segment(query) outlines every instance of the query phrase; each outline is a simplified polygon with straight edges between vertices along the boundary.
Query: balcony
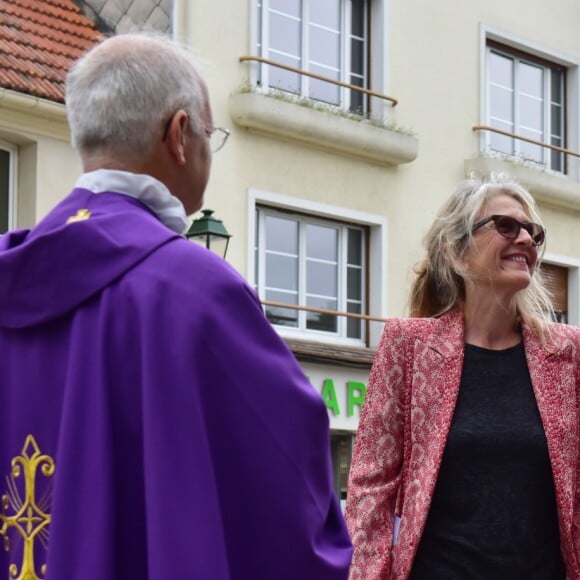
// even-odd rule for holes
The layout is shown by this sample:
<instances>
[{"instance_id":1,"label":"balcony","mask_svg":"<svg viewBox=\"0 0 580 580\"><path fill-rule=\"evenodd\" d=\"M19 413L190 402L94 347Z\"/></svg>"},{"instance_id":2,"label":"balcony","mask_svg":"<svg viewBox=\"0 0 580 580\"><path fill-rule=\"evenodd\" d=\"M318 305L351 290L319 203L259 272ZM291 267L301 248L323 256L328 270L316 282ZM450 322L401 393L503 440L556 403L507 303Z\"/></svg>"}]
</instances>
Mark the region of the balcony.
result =
<instances>
[{"instance_id":1,"label":"balcony","mask_svg":"<svg viewBox=\"0 0 580 580\"><path fill-rule=\"evenodd\" d=\"M568 164L568 175L551 170L538 163L494 152L482 153L477 157L465 160L465 169L467 174L474 172L482 175L486 175L492 172L505 172L516 179L531 192L536 200L544 205L561 209L580 210L580 183L572 176L577 174L578 162L575 160L580 158L580 153L531 139L486 125L476 125L471 129L476 132L493 132L562 153L566 156Z\"/></svg>"},{"instance_id":2,"label":"balcony","mask_svg":"<svg viewBox=\"0 0 580 580\"><path fill-rule=\"evenodd\" d=\"M306 144L339 154L353 157L381 165L397 165L412 162L418 155L418 140L412 132L398 127L392 123L379 122L325 103L277 90L262 90L257 87L250 90L238 92L230 96L229 104L231 116L238 125L265 134ZM260 57L242 56L240 62L256 61L311 77L391 102L393 107L397 104L396 99L367 89L318 75Z\"/></svg>"}]
</instances>

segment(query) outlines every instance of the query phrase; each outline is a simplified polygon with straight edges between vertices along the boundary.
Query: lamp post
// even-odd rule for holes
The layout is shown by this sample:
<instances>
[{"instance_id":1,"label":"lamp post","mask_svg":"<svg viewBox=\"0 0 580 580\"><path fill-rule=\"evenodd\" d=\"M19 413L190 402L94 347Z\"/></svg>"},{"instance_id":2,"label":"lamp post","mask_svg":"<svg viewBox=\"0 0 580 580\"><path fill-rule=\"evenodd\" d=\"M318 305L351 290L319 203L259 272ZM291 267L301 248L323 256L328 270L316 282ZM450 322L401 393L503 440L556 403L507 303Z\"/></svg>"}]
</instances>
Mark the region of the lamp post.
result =
<instances>
[{"instance_id":1,"label":"lamp post","mask_svg":"<svg viewBox=\"0 0 580 580\"><path fill-rule=\"evenodd\" d=\"M227 231L221 220L213 217L214 210L206 209L202 211L202 217L194 220L185 235L187 238L203 245L208 249L213 251L224 258L225 258L231 236Z\"/></svg>"}]
</instances>

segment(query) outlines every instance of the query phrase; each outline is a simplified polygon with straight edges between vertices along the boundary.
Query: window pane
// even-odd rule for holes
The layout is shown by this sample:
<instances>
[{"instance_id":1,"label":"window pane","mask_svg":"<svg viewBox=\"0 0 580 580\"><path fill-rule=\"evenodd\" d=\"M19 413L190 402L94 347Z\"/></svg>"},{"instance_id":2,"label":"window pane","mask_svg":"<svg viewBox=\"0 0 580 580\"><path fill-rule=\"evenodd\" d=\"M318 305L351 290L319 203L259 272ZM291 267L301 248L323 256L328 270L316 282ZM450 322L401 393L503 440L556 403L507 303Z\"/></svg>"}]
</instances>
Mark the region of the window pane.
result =
<instances>
[{"instance_id":1,"label":"window pane","mask_svg":"<svg viewBox=\"0 0 580 580\"><path fill-rule=\"evenodd\" d=\"M553 103L563 104L563 84L564 76L562 71L552 70L551 73L551 99Z\"/></svg>"},{"instance_id":2,"label":"window pane","mask_svg":"<svg viewBox=\"0 0 580 580\"><path fill-rule=\"evenodd\" d=\"M364 27L365 21L365 14L366 0L352 0L351 5L351 27L352 35L360 37L365 37L365 31Z\"/></svg>"},{"instance_id":3,"label":"window pane","mask_svg":"<svg viewBox=\"0 0 580 580\"><path fill-rule=\"evenodd\" d=\"M520 154L523 158L534 161L539 163L543 163L543 147L522 141L520 143ZM522 136L537 140L542 141L541 134L539 135L535 132L522 129L520 133Z\"/></svg>"},{"instance_id":4,"label":"window pane","mask_svg":"<svg viewBox=\"0 0 580 580\"><path fill-rule=\"evenodd\" d=\"M362 265L362 230L348 228L348 264L355 265Z\"/></svg>"},{"instance_id":5,"label":"window pane","mask_svg":"<svg viewBox=\"0 0 580 580\"><path fill-rule=\"evenodd\" d=\"M500 135L497 133L490 133L489 138L489 145L494 151L498 151L502 153L512 154L514 149L514 139L511 137L507 137L504 135ZM505 123L496 119L492 119L490 123L492 127L513 133L514 127L512 123Z\"/></svg>"},{"instance_id":6,"label":"window pane","mask_svg":"<svg viewBox=\"0 0 580 580\"><path fill-rule=\"evenodd\" d=\"M258 34L257 45L259 54L263 56L262 47L263 24L262 20L263 16L262 4L260 0L258 0L257 9L257 18Z\"/></svg>"},{"instance_id":7,"label":"window pane","mask_svg":"<svg viewBox=\"0 0 580 580\"><path fill-rule=\"evenodd\" d=\"M356 73L360 75L364 75L364 41L356 39L351 39L351 72Z\"/></svg>"},{"instance_id":8,"label":"window pane","mask_svg":"<svg viewBox=\"0 0 580 580\"><path fill-rule=\"evenodd\" d=\"M563 154L557 151L551 150L550 155L550 168L555 171L563 172L564 168L563 163Z\"/></svg>"},{"instance_id":9,"label":"window pane","mask_svg":"<svg viewBox=\"0 0 580 580\"><path fill-rule=\"evenodd\" d=\"M10 178L10 152L0 149L0 234L4 233L8 230L9 200Z\"/></svg>"},{"instance_id":10,"label":"window pane","mask_svg":"<svg viewBox=\"0 0 580 580\"><path fill-rule=\"evenodd\" d=\"M271 323L283 326L298 327L298 311L286 308L266 306L266 314ZM268 290L265 294L266 300L274 302L297 304L298 300L297 294L278 292Z\"/></svg>"},{"instance_id":11,"label":"window pane","mask_svg":"<svg viewBox=\"0 0 580 580\"><path fill-rule=\"evenodd\" d=\"M513 110L513 91L494 85L490 87L490 116L494 118L509 122L512 122L514 117Z\"/></svg>"},{"instance_id":12,"label":"window pane","mask_svg":"<svg viewBox=\"0 0 580 580\"><path fill-rule=\"evenodd\" d=\"M489 65L490 82L501 85L505 87L513 87L513 59L493 52L490 52Z\"/></svg>"},{"instance_id":13,"label":"window pane","mask_svg":"<svg viewBox=\"0 0 580 580\"><path fill-rule=\"evenodd\" d=\"M269 48L297 57L300 55L300 46L301 30L300 21L288 18L274 13L270 13L269 27Z\"/></svg>"},{"instance_id":14,"label":"window pane","mask_svg":"<svg viewBox=\"0 0 580 580\"><path fill-rule=\"evenodd\" d=\"M306 247L307 257L310 258L325 260L336 262L338 257L338 230L335 228L311 224L306 224Z\"/></svg>"},{"instance_id":15,"label":"window pane","mask_svg":"<svg viewBox=\"0 0 580 580\"><path fill-rule=\"evenodd\" d=\"M562 137L562 106L551 104L551 131L552 135Z\"/></svg>"},{"instance_id":16,"label":"window pane","mask_svg":"<svg viewBox=\"0 0 580 580\"><path fill-rule=\"evenodd\" d=\"M266 250L270 251L282 252L295 255L298 255L298 223L296 220L280 218L275 216L267 215L265 218Z\"/></svg>"},{"instance_id":17,"label":"window pane","mask_svg":"<svg viewBox=\"0 0 580 580\"><path fill-rule=\"evenodd\" d=\"M359 268L348 267L347 272L347 298L353 300L362 300L362 270Z\"/></svg>"},{"instance_id":18,"label":"window pane","mask_svg":"<svg viewBox=\"0 0 580 580\"><path fill-rule=\"evenodd\" d=\"M354 90L349 91L350 95L350 104L349 109L360 114L364 113L365 109L365 98L364 94ZM363 79L355 76L351 76L350 83L356 86L363 86Z\"/></svg>"},{"instance_id":19,"label":"window pane","mask_svg":"<svg viewBox=\"0 0 580 580\"><path fill-rule=\"evenodd\" d=\"M336 30L340 29L340 14L341 0L314 0L309 3L309 17L310 21L324 26Z\"/></svg>"},{"instance_id":20,"label":"window pane","mask_svg":"<svg viewBox=\"0 0 580 580\"><path fill-rule=\"evenodd\" d=\"M293 93L300 93L301 87L301 76L297 73L291 72L271 66L269 68L269 86L274 88ZM289 57L270 51L269 56L272 60L295 67L299 67L300 64L300 60Z\"/></svg>"},{"instance_id":21,"label":"window pane","mask_svg":"<svg viewBox=\"0 0 580 580\"><path fill-rule=\"evenodd\" d=\"M524 95L520 95L519 102L520 125L528 129L533 129L542 133L543 123L543 105L542 101L537 99L528 97Z\"/></svg>"},{"instance_id":22,"label":"window pane","mask_svg":"<svg viewBox=\"0 0 580 580\"><path fill-rule=\"evenodd\" d=\"M338 324L337 316L331 314L307 312L307 329L331 332L337 332ZM337 301L332 299L318 298L309 297L307 301L307 306L317 308L328 310L337 310Z\"/></svg>"},{"instance_id":23,"label":"window pane","mask_svg":"<svg viewBox=\"0 0 580 580\"><path fill-rule=\"evenodd\" d=\"M326 66L335 69L340 68L340 36L338 32L331 31L313 26L309 26L309 35L310 49L309 60Z\"/></svg>"},{"instance_id":24,"label":"window pane","mask_svg":"<svg viewBox=\"0 0 580 580\"><path fill-rule=\"evenodd\" d=\"M337 296L337 274L338 270L337 265L308 260L306 267L306 293L313 294L336 298Z\"/></svg>"},{"instance_id":25,"label":"window pane","mask_svg":"<svg viewBox=\"0 0 580 580\"><path fill-rule=\"evenodd\" d=\"M339 87L326 81L322 81L311 79L310 84L309 97L313 99L331 104L337 106L340 104L340 91ZM329 70L310 65L310 71L338 81L338 73L334 72L329 75Z\"/></svg>"},{"instance_id":26,"label":"window pane","mask_svg":"<svg viewBox=\"0 0 580 580\"><path fill-rule=\"evenodd\" d=\"M298 258L276 254L266 253L266 285L268 288L298 291Z\"/></svg>"},{"instance_id":27,"label":"window pane","mask_svg":"<svg viewBox=\"0 0 580 580\"><path fill-rule=\"evenodd\" d=\"M519 85L519 91L529 95L535 96L539 98L543 98L543 69L537 66L530 65L522 62L519 71L519 77L518 81Z\"/></svg>"},{"instance_id":28,"label":"window pane","mask_svg":"<svg viewBox=\"0 0 580 580\"><path fill-rule=\"evenodd\" d=\"M363 321L359 319L351 318L349 317L347 320L347 337L349 338L362 339L362 333ZM357 303L349 302L347 305L347 312L352 313L361 314L361 304Z\"/></svg>"},{"instance_id":29,"label":"window pane","mask_svg":"<svg viewBox=\"0 0 580 580\"><path fill-rule=\"evenodd\" d=\"M270 0L269 4L271 10L275 10L289 14L296 17L300 17L300 8L301 0Z\"/></svg>"}]
</instances>

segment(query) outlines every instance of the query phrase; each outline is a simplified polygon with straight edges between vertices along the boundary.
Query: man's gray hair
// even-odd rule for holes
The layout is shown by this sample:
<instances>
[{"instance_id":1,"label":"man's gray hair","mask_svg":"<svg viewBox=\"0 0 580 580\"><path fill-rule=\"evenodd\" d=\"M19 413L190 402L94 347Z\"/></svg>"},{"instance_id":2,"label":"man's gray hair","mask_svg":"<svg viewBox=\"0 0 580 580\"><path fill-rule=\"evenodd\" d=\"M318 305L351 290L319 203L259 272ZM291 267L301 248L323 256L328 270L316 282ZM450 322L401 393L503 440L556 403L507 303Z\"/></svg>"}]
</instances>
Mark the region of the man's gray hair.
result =
<instances>
[{"instance_id":1,"label":"man's gray hair","mask_svg":"<svg viewBox=\"0 0 580 580\"><path fill-rule=\"evenodd\" d=\"M197 135L203 132L202 114L206 98L203 82L193 62L192 54L169 37L150 33L130 33L116 36L105 40L93 48L73 65L66 78L66 103L73 146L82 154L103 151L126 160L137 160L151 151L156 139L162 139L164 127L178 109L185 109L192 129Z\"/></svg>"}]
</instances>

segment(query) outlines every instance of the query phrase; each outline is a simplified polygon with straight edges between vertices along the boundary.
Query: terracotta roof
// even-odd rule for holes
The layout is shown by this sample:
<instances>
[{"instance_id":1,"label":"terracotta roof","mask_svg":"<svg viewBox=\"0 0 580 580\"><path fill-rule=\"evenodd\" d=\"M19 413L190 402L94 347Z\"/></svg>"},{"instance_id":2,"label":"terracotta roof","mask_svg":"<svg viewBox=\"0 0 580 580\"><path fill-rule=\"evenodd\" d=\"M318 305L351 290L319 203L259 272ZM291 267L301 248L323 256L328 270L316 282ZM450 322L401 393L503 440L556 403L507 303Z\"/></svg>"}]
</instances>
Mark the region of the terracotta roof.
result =
<instances>
[{"instance_id":1,"label":"terracotta roof","mask_svg":"<svg viewBox=\"0 0 580 580\"><path fill-rule=\"evenodd\" d=\"M0 87L58 102L64 102L64 84L66 73L74 61L83 54L102 37L94 23L85 16L72 0L0 0Z\"/></svg>"}]
</instances>

